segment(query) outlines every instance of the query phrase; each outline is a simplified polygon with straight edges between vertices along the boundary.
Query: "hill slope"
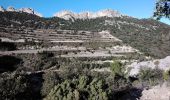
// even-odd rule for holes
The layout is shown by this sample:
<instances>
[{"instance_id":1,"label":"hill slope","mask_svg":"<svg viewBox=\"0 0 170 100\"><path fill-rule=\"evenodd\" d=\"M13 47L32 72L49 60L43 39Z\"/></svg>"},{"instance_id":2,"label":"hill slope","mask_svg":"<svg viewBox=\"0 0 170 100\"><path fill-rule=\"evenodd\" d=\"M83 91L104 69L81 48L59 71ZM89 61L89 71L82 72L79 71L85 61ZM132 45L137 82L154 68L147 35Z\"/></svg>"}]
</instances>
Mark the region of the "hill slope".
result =
<instances>
[{"instance_id":1,"label":"hill slope","mask_svg":"<svg viewBox=\"0 0 170 100\"><path fill-rule=\"evenodd\" d=\"M75 19L65 20L61 18L56 17L50 18L42 18L32 14L15 12L0 12L0 24L1 28L0 31L9 31L3 27L11 27L19 30L23 28L24 29L32 28L33 29L61 29L66 30L64 29L71 30L80 30L97 31L108 30L113 34L111 35L115 36L120 39L124 41L123 42L128 44L146 54L156 58L162 58L166 56L170 55L170 34L169 29L170 31L170 26L160 22L150 19L138 19L130 17L125 16L117 17L101 17L93 19Z\"/></svg>"}]
</instances>

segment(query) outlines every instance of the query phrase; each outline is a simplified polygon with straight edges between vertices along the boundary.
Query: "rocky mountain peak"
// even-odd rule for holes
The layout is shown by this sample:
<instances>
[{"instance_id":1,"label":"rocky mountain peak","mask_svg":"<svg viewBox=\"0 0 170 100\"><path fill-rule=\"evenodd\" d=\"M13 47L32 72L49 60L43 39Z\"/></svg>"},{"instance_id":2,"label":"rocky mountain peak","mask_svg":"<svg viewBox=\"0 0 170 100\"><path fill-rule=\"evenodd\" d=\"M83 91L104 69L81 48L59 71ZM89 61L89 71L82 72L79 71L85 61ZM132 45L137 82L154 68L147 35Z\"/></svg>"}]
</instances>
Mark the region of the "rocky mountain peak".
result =
<instances>
[{"instance_id":1,"label":"rocky mountain peak","mask_svg":"<svg viewBox=\"0 0 170 100\"><path fill-rule=\"evenodd\" d=\"M33 10L35 9L29 8L25 8L15 9L14 7L10 6L6 9L4 9L1 5L0 7L0 11L5 12L3 11L16 12L25 12L30 14L34 14L38 16L42 17L42 14L41 14L37 12Z\"/></svg>"},{"instance_id":2,"label":"rocky mountain peak","mask_svg":"<svg viewBox=\"0 0 170 100\"><path fill-rule=\"evenodd\" d=\"M104 16L109 17L121 17L123 15L121 14L117 11L110 9L106 9L104 10L99 11L98 10L97 15L101 17L106 17Z\"/></svg>"},{"instance_id":3,"label":"rocky mountain peak","mask_svg":"<svg viewBox=\"0 0 170 100\"><path fill-rule=\"evenodd\" d=\"M22 9L18 9L20 10L18 11L25 12L29 13L34 14L34 10L30 8L20 8Z\"/></svg>"},{"instance_id":4,"label":"rocky mountain peak","mask_svg":"<svg viewBox=\"0 0 170 100\"><path fill-rule=\"evenodd\" d=\"M5 10L7 11L11 11L12 12L17 11L14 7L10 6Z\"/></svg>"},{"instance_id":5,"label":"rocky mountain peak","mask_svg":"<svg viewBox=\"0 0 170 100\"><path fill-rule=\"evenodd\" d=\"M1 6L0 7L0 11L3 12L6 10Z\"/></svg>"},{"instance_id":6,"label":"rocky mountain peak","mask_svg":"<svg viewBox=\"0 0 170 100\"><path fill-rule=\"evenodd\" d=\"M72 17L76 17L74 13L72 11L66 10L62 10L64 11L57 12L54 16L66 19L67 20L68 20Z\"/></svg>"},{"instance_id":7,"label":"rocky mountain peak","mask_svg":"<svg viewBox=\"0 0 170 100\"><path fill-rule=\"evenodd\" d=\"M29 8L23 8L19 9L19 12L25 12L30 14L34 14L41 17L43 16L39 13L35 11L33 10L35 9Z\"/></svg>"},{"instance_id":8,"label":"rocky mountain peak","mask_svg":"<svg viewBox=\"0 0 170 100\"><path fill-rule=\"evenodd\" d=\"M88 11L77 13L70 11L65 10L63 11L58 12L55 14L53 15L56 17L58 17L66 19L66 20L74 18L77 19L89 19L101 17L119 17L124 16L122 14L117 11L115 11L111 9L105 9L107 10L103 10L96 12L90 12Z\"/></svg>"}]
</instances>

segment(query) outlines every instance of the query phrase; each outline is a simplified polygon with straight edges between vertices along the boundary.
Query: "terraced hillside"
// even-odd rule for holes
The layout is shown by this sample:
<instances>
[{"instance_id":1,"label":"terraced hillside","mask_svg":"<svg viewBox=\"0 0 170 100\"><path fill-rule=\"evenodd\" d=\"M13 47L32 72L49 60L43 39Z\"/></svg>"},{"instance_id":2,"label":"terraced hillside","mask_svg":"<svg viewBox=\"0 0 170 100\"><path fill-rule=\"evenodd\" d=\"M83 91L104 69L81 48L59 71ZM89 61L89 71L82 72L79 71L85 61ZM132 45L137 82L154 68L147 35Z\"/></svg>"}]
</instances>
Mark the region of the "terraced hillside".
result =
<instances>
[{"instance_id":1,"label":"terraced hillside","mask_svg":"<svg viewBox=\"0 0 170 100\"><path fill-rule=\"evenodd\" d=\"M89 64L92 63L97 64L97 62L103 62L100 60L109 60L116 59L127 60L127 62L131 61L132 60L144 60L146 59L144 55L137 50L133 48L127 44L125 44L119 39L111 35L112 34L108 31L95 32L87 31L83 31L65 30L45 29L36 29L38 30L33 30L26 33L12 33L15 35L11 35L11 33L5 32L1 32L1 43L3 43L7 42L12 43L16 45L16 50L8 51L0 51L1 55L9 55L14 54L18 55L23 54L23 55L32 54L37 54L43 52L49 52L54 53L56 59L61 58L65 58L70 59L74 58L79 59L86 62L89 59L93 60L93 62L89 62ZM26 63L30 61L28 60L27 59Z\"/></svg>"},{"instance_id":2,"label":"terraced hillside","mask_svg":"<svg viewBox=\"0 0 170 100\"><path fill-rule=\"evenodd\" d=\"M4 12L0 12L0 83L1 86L0 91L0 99L5 99L9 100L18 99L31 99L36 100L47 99L48 100L55 99L51 97L62 98L72 98L69 100L74 100L78 98L82 100L86 100L90 98L103 98L100 100L111 100L115 99L126 100L124 99L131 100L139 99L144 88L159 84L169 79L170 74L168 70L169 68L168 63L163 63L169 61L169 57L164 59L156 60L153 58L161 58L170 55L170 34L169 32L170 26L151 19L138 19L126 16L108 17L100 17L89 19L78 19L74 18L66 20L58 17L48 18L44 18L22 12L10 12L6 11ZM150 69L153 67L158 67L163 64L168 66L161 66L168 69L166 71L161 69ZM146 70L142 69L140 65L151 65L153 66L148 66ZM129 71L132 72L130 77Z\"/></svg>"},{"instance_id":3,"label":"terraced hillside","mask_svg":"<svg viewBox=\"0 0 170 100\"><path fill-rule=\"evenodd\" d=\"M83 30L81 29L88 30L99 31L103 30L107 30L111 31L111 34L116 37L122 40L123 42L128 44L146 54L156 58L162 58L168 56L170 53L169 43L170 39L170 35L169 31L170 29L169 25L167 25L163 23L161 23L152 19L137 19L130 17L120 17L118 18L101 18L86 20L75 20L71 25L66 28L71 29Z\"/></svg>"},{"instance_id":4,"label":"terraced hillside","mask_svg":"<svg viewBox=\"0 0 170 100\"><path fill-rule=\"evenodd\" d=\"M26 38L33 37L36 39L43 37L43 36L47 36L50 38L45 37L47 38L44 40L55 39L57 37L57 41L60 41L59 36L62 40L62 37L68 36L67 40L73 36L59 34L61 35L55 33L56 32L60 30L69 30L73 32L75 37L73 38L78 41L78 38L87 39L90 37L96 37L95 33L100 32L104 30L108 30L114 36L123 41L123 43L127 44L139 50L144 53L146 54L144 55L151 56L157 58L162 58L168 56L170 53L170 46L169 44L170 40L169 25L162 23L152 19L138 19L126 16L116 17L112 18L104 17L92 19L85 19L63 20L65 19L55 17L51 18L43 18L33 15L25 13L9 12L0 12L1 23L0 24L1 34L2 32L1 37L10 37L16 39L20 37L22 38L22 36ZM76 31L89 31L95 34L90 34L86 33L87 34L82 37L79 35L84 33L79 33ZM15 33L16 35L12 37L9 33ZM55 37L53 37L54 33L56 35ZM51 32L53 33L50 33L50 29L52 29ZM7 33L9 34L4 34L3 32ZM48 33L46 34L40 34L42 33ZM47 30L43 31L45 30L43 29L49 29ZM26 33L28 35L25 37Z\"/></svg>"},{"instance_id":5,"label":"terraced hillside","mask_svg":"<svg viewBox=\"0 0 170 100\"><path fill-rule=\"evenodd\" d=\"M86 30L86 28L82 29L72 29L68 30L67 27L68 27L72 28L77 22L68 21L63 19L57 18L51 18L47 19L24 13L19 13L7 12L0 17L4 20L3 22L7 21L11 24L5 24L5 23L1 25L1 33L0 31L1 44L6 43L10 43L14 45L16 49L8 51L1 51L0 54L3 55L14 55L19 57L23 59L22 67L28 67L33 70L40 71L43 69L47 69L51 67L60 66L59 68L63 66L72 66L71 64L73 63L82 67L86 67L91 69L98 68L109 68L109 66L105 66L114 59L120 60L125 63L129 63L133 61L141 61L149 59L145 55L136 49L127 44L118 38L114 36L112 31L102 29L98 30ZM48 63L43 62L39 63L40 65L36 64L37 60L39 62L37 55L44 52L53 53L54 57L52 57L53 60ZM18 17L27 17L21 22ZM2 47L8 50L8 45ZM66 62L63 62L61 59L66 59ZM39 27L35 26L36 22ZM7 19L3 19L5 15ZM33 20L34 16L36 18ZM88 21L84 20L86 24L86 22ZM72 27L69 25L73 25ZM35 58L34 60L31 58Z\"/></svg>"}]
</instances>

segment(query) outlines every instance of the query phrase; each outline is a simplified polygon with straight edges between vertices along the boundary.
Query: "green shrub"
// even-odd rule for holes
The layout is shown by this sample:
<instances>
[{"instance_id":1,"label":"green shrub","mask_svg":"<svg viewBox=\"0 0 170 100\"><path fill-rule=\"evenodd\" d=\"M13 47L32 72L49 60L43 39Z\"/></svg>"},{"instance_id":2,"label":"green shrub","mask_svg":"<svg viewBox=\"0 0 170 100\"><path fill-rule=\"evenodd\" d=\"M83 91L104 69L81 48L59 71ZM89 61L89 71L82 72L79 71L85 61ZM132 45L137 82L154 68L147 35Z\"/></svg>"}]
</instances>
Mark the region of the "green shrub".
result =
<instances>
[{"instance_id":1,"label":"green shrub","mask_svg":"<svg viewBox=\"0 0 170 100\"><path fill-rule=\"evenodd\" d=\"M163 78L165 81L169 81L170 79L170 71L168 70L169 71L164 71L163 74Z\"/></svg>"},{"instance_id":2,"label":"green shrub","mask_svg":"<svg viewBox=\"0 0 170 100\"><path fill-rule=\"evenodd\" d=\"M152 85L150 86L155 85L156 85L163 81L163 70L156 68L155 69L144 67L145 68L140 69L139 73L139 77L140 81L146 84L147 85Z\"/></svg>"},{"instance_id":3,"label":"green shrub","mask_svg":"<svg viewBox=\"0 0 170 100\"><path fill-rule=\"evenodd\" d=\"M125 68L121 62L117 61L113 61L113 63L112 63L110 68L113 74L114 75L127 76L128 73L127 73Z\"/></svg>"},{"instance_id":4,"label":"green shrub","mask_svg":"<svg viewBox=\"0 0 170 100\"><path fill-rule=\"evenodd\" d=\"M56 73L52 71L49 71L44 74L43 75L43 80L44 80L41 91L41 95L44 96L48 95L48 94L53 87L57 84L59 83L59 78Z\"/></svg>"},{"instance_id":5,"label":"green shrub","mask_svg":"<svg viewBox=\"0 0 170 100\"><path fill-rule=\"evenodd\" d=\"M89 95L88 100L108 100L108 94L107 93L109 92L105 92L107 91L103 88L105 84L104 80L101 80L97 78L94 78L90 84L89 89Z\"/></svg>"},{"instance_id":6,"label":"green shrub","mask_svg":"<svg viewBox=\"0 0 170 100\"><path fill-rule=\"evenodd\" d=\"M58 63L55 57L54 58L54 54L50 52L44 51L42 52L37 54L35 59L32 64L32 65L35 71L36 70L40 70L47 69L54 66L58 64Z\"/></svg>"},{"instance_id":7,"label":"green shrub","mask_svg":"<svg viewBox=\"0 0 170 100\"><path fill-rule=\"evenodd\" d=\"M108 88L104 88L105 84L106 85L105 81L98 78L93 78L90 80L88 79L91 79L87 76L79 76L79 78L77 79L74 78L73 80L66 80L60 84L57 85L53 87L45 99L46 100L108 100L109 96L108 92Z\"/></svg>"},{"instance_id":8,"label":"green shrub","mask_svg":"<svg viewBox=\"0 0 170 100\"><path fill-rule=\"evenodd\" d=\"M71 82L67 80L64 81L64 82L56 86L55 85L53 89L52 89L44 100L74 100L75 98L74 94L74 90L71 88L70 84Z\"/></svg>"},{"instance_id":9,"label":"green shrub","mask_svg":"<svg viewBox=\"0 0 170 100\"><path fill-rule=\"evenodd\" d=\"M88 83L89 79L87 76L81 76L79 79L79 83L78 88L80 89L84 89L87 85L87 81Z\"/></svg>"}]
</instances>

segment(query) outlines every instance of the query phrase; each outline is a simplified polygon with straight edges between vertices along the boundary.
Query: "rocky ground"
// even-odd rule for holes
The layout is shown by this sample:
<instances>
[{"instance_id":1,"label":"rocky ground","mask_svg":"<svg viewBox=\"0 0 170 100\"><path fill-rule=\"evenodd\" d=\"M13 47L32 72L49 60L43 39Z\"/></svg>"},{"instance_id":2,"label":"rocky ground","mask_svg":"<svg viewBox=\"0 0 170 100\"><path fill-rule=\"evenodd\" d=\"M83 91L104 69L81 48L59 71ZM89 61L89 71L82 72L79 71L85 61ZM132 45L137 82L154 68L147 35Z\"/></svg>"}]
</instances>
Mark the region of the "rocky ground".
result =
<instances>
[{"instance_id":1,"label":"rocky ground","mask_svg":"<svg viewBox=\"0 0 170 100\"><path fill-rule=\"evenodd\" d=\"M155 86L151 88L146 90L145 88L142 92L142 96L141 96L140 100L170 100L170 85L169 87L167 83L163 83L165 84Z\"/></svg>"}]
</instances>

